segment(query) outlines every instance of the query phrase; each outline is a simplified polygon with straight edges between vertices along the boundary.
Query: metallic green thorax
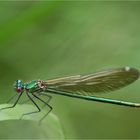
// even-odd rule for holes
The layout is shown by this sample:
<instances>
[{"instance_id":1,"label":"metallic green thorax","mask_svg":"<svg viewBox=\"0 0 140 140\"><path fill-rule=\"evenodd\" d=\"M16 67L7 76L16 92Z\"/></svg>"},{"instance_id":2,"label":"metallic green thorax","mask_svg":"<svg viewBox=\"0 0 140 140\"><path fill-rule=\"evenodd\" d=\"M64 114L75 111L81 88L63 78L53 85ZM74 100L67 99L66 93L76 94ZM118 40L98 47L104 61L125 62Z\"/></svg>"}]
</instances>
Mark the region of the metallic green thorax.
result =
<instances>
[{"instance_id":1,"label":"metallic green thorax","mask_svg":"<svg viewBox=\"0 0 140 140\"><path fill-rule=\"evenodd\" d=\"M31 81L30 83L25 84L25 88L29 93L33 93L39 91L40 89L39 84L38 86L38 81L34 80L35 81Z\"/></svg>"}]
</instances>

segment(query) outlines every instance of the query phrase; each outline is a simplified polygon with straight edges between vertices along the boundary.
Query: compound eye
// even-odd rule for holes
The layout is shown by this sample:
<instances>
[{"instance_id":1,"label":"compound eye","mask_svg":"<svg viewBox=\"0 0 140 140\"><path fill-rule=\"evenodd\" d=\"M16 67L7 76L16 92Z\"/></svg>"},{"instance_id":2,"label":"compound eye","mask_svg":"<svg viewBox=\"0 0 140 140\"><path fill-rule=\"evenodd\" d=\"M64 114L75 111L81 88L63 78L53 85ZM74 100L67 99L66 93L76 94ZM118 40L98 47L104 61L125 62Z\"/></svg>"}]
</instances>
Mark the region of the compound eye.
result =
<instances>
[{"instance_id":1,"label":"compound eye","mask_svg":"<svg viewBox=\"0 0 140 140\"><path fill-rule=\"evenodd\" d=\"M17 80L15 83L14 87L15 91L19 93L23 92L24 88L24 85L22 81L21 80Z\"/></svg>"},{"instance_id":2,"label":"compound eye","mask_svg":"<svg viewBox=\"0 0 140 140\"><path fill-rule=\"evenodd\" d=\"M16 91L19 93L23 92L23 89L18 87L17 89L16 87Z\"/></svg>"}]
</instances>

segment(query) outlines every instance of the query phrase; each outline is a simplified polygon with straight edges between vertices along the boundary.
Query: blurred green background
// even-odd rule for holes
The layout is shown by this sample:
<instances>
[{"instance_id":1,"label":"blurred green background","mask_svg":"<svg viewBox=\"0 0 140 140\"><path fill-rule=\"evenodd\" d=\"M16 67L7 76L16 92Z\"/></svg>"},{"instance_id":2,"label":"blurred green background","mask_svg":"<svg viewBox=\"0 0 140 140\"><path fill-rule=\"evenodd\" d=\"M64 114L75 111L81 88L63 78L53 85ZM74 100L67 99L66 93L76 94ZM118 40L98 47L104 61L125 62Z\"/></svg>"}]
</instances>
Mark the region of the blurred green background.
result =
<instances>
[{"instance_id":1,"label":"blurred green background","mask_svg":"<svg viewBox=\"0 0 140 140\"><path fill-rule=\"evenodd\" d=\"M13 87L13 82L17 79L22 79L26 82L35 79L47 80L52 78L76 74L89 73L104 69L125 66L130 66L140 68L139 59L140 61L140 2L68 2L61 2L57 1L43 2L19 2L21 1L5 2L0 1L0 79L0 104L4 103L14 94ZM66 138L119 138L140 138L140 110L137 108L132 108L120 106L87 101L57 95L53 95L53 98L50 103L53 108L53 113L57 115L62 125L64 132ZM11 125L12 121L3 126L0 122L0 138L7 138L9 134L11 138L33 138L32 136L38 132L32 123L20 123L18 122ZM140 102L140 93L139 80L133 84L120 90L110 93L101 95L99 96L115 99L119 99L137 102ZM29 124L30 126L27 132L23 132ZM10 129L15 129L15 133L11 134ZM37 138L42 138L42 136L38 136ZM12 126L9 128L8 125Z\"/></svg>"}]
</instances>

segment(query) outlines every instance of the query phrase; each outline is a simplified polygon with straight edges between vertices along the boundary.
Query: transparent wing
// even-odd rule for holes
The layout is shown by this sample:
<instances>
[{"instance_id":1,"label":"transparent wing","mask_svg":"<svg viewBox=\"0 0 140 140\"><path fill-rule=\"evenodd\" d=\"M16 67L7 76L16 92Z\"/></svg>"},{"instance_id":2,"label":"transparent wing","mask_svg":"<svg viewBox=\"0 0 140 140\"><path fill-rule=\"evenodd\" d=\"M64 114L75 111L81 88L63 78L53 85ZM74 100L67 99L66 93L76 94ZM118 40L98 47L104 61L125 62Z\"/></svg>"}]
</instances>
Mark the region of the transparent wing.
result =
<instances>
[{"instance_id":1,"label":"transparent wing","mask_svg":"<svg viewBox=\"0 0 140 140\"><path fill-rule=\"evenodd\" d=\"M89 95L91 96L95 94L93 93L103 92L107 92L116 90L126 86L137 80L139 76L139 72L137 69L128 67L125 67L121 68L111 69L95 73L86 75L78 75L67 77L50 80L49 79L46 83L48 88L60 91L69 92L75 94Z\"/></svg>"}]
</instances>

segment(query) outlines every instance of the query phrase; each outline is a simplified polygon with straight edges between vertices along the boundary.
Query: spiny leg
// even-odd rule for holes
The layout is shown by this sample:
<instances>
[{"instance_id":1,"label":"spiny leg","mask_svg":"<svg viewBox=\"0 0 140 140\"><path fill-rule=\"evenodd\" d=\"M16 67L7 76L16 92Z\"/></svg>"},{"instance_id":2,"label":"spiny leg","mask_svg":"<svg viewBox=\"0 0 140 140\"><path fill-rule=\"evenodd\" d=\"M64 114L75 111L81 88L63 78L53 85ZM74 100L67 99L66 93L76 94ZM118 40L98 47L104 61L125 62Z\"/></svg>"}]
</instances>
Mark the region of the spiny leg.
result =
<instances>
[{"instance_id":1,"label":"spiny leg","mask_svg":"<svg viewBox=\"0 0 140 140\"><path fill-rule=\"evenodd\" d=\"M0 109L1 110L12 108L14 108L18 102L23 92L21 92L18 97L14 104L11 106L3 108ZM14 97L13 96L13 98L14 98Z\"/></svg>"},{"instance_id":2,"label":"spiny leg","mask_svg":"<svg viewBox=\"0 0 140 140\"><path fill-rule=\"evenodd\" d=\"M27 91L26 93L28 97L36 107L38 110L36 111L31 112L23 114L20 119L24 118L23 117L23 116L28 115L35 113L39 113L41 110L39 107L29 94Z\"/></svg>"},{"instance_id":3,"label":"spiny leg","mask_svg":"<svg viewBox=\"0 0 140 140\"><path fill-rule=\"evenodd\" d=\"M48 107L49 107L50 110L39 120L40 124L42 120L51 112L53 108L46 102L37 96L33 93L32 94L33 96L42 102Z\"/></svg>"}]
</instances>

